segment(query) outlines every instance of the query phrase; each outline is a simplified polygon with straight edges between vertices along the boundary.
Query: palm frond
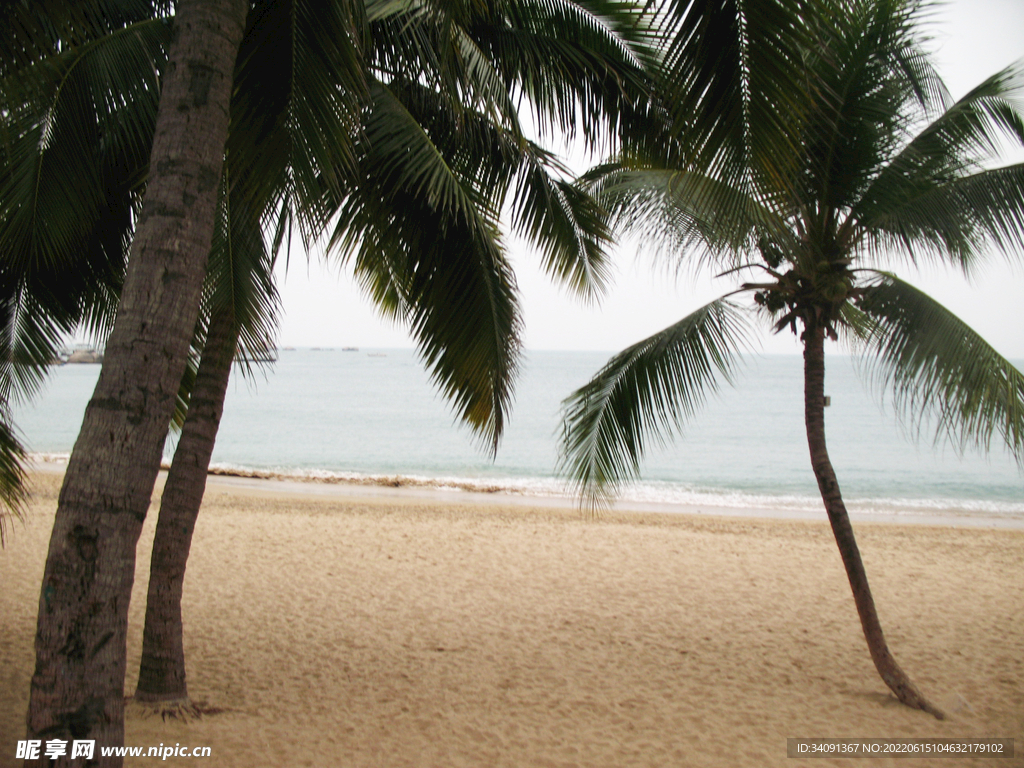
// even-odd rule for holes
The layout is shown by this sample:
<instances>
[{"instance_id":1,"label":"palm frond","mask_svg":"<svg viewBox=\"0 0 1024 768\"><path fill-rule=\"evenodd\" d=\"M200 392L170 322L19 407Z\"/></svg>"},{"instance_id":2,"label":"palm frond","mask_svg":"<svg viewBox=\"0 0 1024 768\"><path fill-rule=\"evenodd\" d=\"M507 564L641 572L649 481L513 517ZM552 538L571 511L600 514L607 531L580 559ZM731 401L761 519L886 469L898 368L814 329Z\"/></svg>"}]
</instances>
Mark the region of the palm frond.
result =
<instances>
[{"instance_id":1,"label":"palm frond","mask_svg":"<svg viewBox=\"0 0 1024 768\"><path fill-rule=\"evenodd\" d=\"M422 249L408 298L410 326L417 339L420 354L431 373L431 378L454 407L460 418L472 427L495 454L511 408L521 352L521 313L514 275L494 232L491 238L466 238L467 232L458 233L450 231L438 234L433 247Z\"/></svg>"},{"instance_id":2,"label":"palm frond","mask_svg":"<svg viewBox=\"0 0 1024 768\"><path fill-rule=\"evenodd\" d=\"M507 128L490 117L465 105L453 114L446 97L419 84L394 79L386 87L409 115L408 129L420 129L435 151L439 171L472 193L466 200L497 211L508 198L508 188L514 183L515 192L509 205L513 228L539 249L543 266L549 274L588 299L596 296L603 289L607 276L605 245L611 237L604 221L604 211L588 193L567 180L568 171L554 154L523 138L516 127ZM402 149L395 162L406 163L408 156L400 142L370 144L369 161L394 148ZM374 183L384 185L383 174L373 172ZM390 168L387 163L376 159L377 167ZM418 132L411 140L420 139Z\"/></svg>"},{"instance_id":3,"label":"palm frond","mask_svg":"<svg viewBox=\"0 0 1024 768\"><path fill-rule=\"evenodd\" d=\"M1024 96L1024 61L1019 61L989 77L952 105L915 137L902 154L900 159L910 162L920 158L927 159L947 173L955 174L964 169L976 169L981 163L999 156L1001 149L1001 139L1007 139L1019 146L1024 146L1024 117L1021 112L1021 100Z\"/></svg>"},{"instance_id":4,"label":"palm frond","mask_svg":"<svg viewBox=\"0 0 1024 768\"><path fill-rule=\"evenodd\" d=\"M591 149L607 141L624 122L633 118L637 103L645 99L649 90L648 63L656 57L649 45L648 25L635 4L621 0L511 0L494 4L487 13L474 17L471 32L479 47L488 53L506 85L525 97L541 135L581 136Z\"/></svg>"},{"instance_id":5,"label":"palm frond","mask_svg":"<svg viewBox=\"0 0 1024 768\"><path fill-rule=\"evenodd\" d=\"M63 341L77 328L101 340L109 330L118 299L133 222L140 205L140 188L145 176L159 90L158 77L170 28L152 3L85 2L76 11L55 3L33 9L33 20L5 5L5 12L21 14L20 21L53 36L50 44L28 41L13 59L5 59L0 69L0 246L0 395L4 416L0 431L0 503L17 517L23 492L25 451L9 421L9 404L29 399L37 392ZM91 8L102 8L111 15L87 19ZM27 28L4 31L16 37L35 34ZM75 33L63 37L56 30L75 27Z\"/></svg>"},{"instance_id":6,"label":"palm frond","mask_svg":"<svg viewBox=\"0 0 1024 768\"><path fill-rule=\"evenodd\" d=\"M229 183L233 164L230 158L225 162L218 211L207 270L207 283L202 309L204 317L209 318L222 311L232 319L238 334L238 344L242 357L242 370L248 375L251 371L248 361L267 359L274 347L281 302L273 276L273 257L265 242L260 226L266 212L254 208L248 197L236 186ZM273 208L274 199L264 203Z\"/></svg>"},{"instance_id":7,"label":"palm frond","mask_svg":"<svg viewBox=\"0 0 1024 768\"><path fill-rule=\"evenodd\" d=\"M0 548L6 545L9 526L12 520L21 520L23 516L24 503L26 495L24 462L26 455L25 449L17 436L7 408L0 409Z\"/></svg>"},{"instance_id":8,"label":"palm frond","mask_svg":"<svg viewBox=\"0 0 1024 768\"><path fill-rule=\"evenodd\" d=\"M862 234L862 245L880 257L893 253L905 254L913 263L929 253L952 263L968 272L992 245L1010 258L1024 253L1024 163L983 171L927 189L885 211L878 211Z\"/></svg>"},{"instance_id":9,"label":"palm frond","mask_svg":"<svg viewBox=\"0 0 1024 768\"><path fill-rule=\"evenodd\" d=\"M369 149L363 172L385 188L402 189L422 199L443 218L463 217L468 224L477 221L477 209L491 209L488 193L460 176L445 156L404 104L383 84L376 82L371 85L372 110L364 122L365 142Z\"/></svg>"},{"instance_id":10,"label":"palm frond","mask_svg":"<svg viewBox=\"0 0 1024 768\"><path fill-rule=\"evenodd\" d=\"M172 3L167 0L40 0L36 2L5 2L0 5L0 78L64 51L104 37L137 22L157 18L166 18L171 11Z\"/></svg>"},{"instance_id":11,"label":"palm frond","mask_svg":"<svg viewBox=\"0 0 1024 768\"><path fill-rule=\"evenodd\" d=\"M877 0L844 7L837 3L832 13L810 15L817 46L806 54L807 82L802 92L806 103L800 137L802 148L800 154L792 155L796 177L788 184L803 205L814 206L822 218L848 209L904 142L910 124L927 112L936 97L942 98L941 82L925 55L915 22L919 6L905 0Z\"/></svg>"},{"instance_id":12,"label":"palm frond","mask_svg":"<svg viewBox=\"0 0 1024 768\"><path fill-rule=\"evenodd\" d=\"M687 151L683 168L711 169L733 186L743 187L752 157L780 155L799 146L793 134L794 119L798 119L804 107L800 95L805 87L801 53L809 47L804 3L794 0L769 0L755 2L692 3L681 0L668 2L660 32L669 42L659 74L660 87L679 142Z\"/></svg>"},{"instance_id":13,"label":"palm frond","mask_svg":"<svg viewBox=\"0 0 1024 768\"><path fill-rule=\"evenodd\" d=\"M994 436L999 434L1020 466L1024 470L1024 375L951 312L919 290L888 273L878 272L865 289L857 307L873 322L873 330L860 344L869 361L867 371L877 384L890 391L896 411L919 429L930 418L935 420L936 439L945 435L959 452L972 445L982 450L990 450Z\"/></svg>"},{"instance_id":14,"label":"palm frond","mask_svg":"<svg viewBox=\"0 0 1024 768\"><path fill-rule=\"evenodd\" d=\"M326 222L316 215L325 187L330 188L336 199L341 196L356 162L354 146L363 102L366 96L366 74L361 52L366 35L363 3L352 0L260 0L252 3L247 20L247 27L235 68L228 152L237 162L234 180L240 181L243 168L254 181L247 183L253 206L268 198L265 185L276 182L286 167L297 210L318 236Z\"/></svg>"},{"instance_id":15,"label":"palm frond","mask_svg":"<svg viewBox=\"0 0 1024 768\"><path fill-rule=\"evenodd\" d=\"M694 260L698 267L731 268L742 262L744 255L751 252L762 234L784 246L794 238L785 220L741 189L701 173L624 164L607 164L595 169L581 179L585 187L610 212L614 226L637 237L645 247L655 247L676 259L680 269Z\"/></svg>"},{"instance_id":16,"label":"palm frond","mask_svg":"<svg viewBox=\"0 0 1024 768\"><path fill-rule=\"evenodd\" d=\"M936 253L967 270L988 242L1004 250L1021 247L1023 198L1020 166L984 170L984 164L998 154L1000 137L1006 137L1024 147L1024 118L1019 107L1024 90L1024 73L1018 64L992 76L935 119L888 162L850 212L864 232L879 231L888 242L870 244L874 250L893 243L915 261L919 253Z\"/></svg>"},{"instance_id":17,"label":"palm frond","mask_svg":"<svg viewBox=\"0 0 1024 768\"><path fill-rule=\"evenodd\" d=\"M450 402L458 416L479 434L494 452L503 431L513 397L513 383L519 366L521 322L516 285L496 228L483 219L467 223L462 217L446 218L417 196L395 192L385 198L370 196L361 202L358 215L349 217L348 235L359 234L354 246L356 275L383 307L385 314L401 317L408 324L433 381Z\"/></svg>"},{"instance_id":18,"label":"palm frond","mask_svg":"<svg viewBox=\"0 0 1024 768\"><path fill-rule=\"evenodd\" d=\"M417 83L396 78L387 84L387 90L406 112L410 121L408 129L415 123L446 164L451 175L476 188L480 200L487 199L496 209L507 193L519 165L536 154L535 147L522 136L518 126L507 126L494 120L491 115L463 104L453 111L450 94L443 94ZM380 154L384 148L373 148L371 156ZM379 118L375 116L366 123L374 122Z\"/></svg>"},{"instance_id":19,"label":"palm frond","mask_svg":"<svg viewBox=\"0 0 1024 768\"><path fill-rule=\"evenodd\" d=\"M13 100L4 105L2 122L8 139L0 149L0 245L18 260L9 262L13 268L25 271L27 260L63 269L91 238L93 224L110 206L124 208L124 197L132 195L145 178L159 91L158 74L169 29L163 21L146 22L55 56L7 78L4 96Z\"/></svg>"},{"instance_id":20,"label":"palm frond","mask_svg":"<svg viewBox=\"0 0 1024 768\"><path fill-rule=\"evenodd\" d=\"M464 121L457 137L435 112L439 105L420 90L403 85L371 85L374 100L365 120L365 138L361 143L361 173L338 208L331 245L355 260L356 276L389 317L398 317L408 323L433 379L458 414L494 448L502 432L512 397L512 385L518 365L521 321L514 278L504 253L497 221L497 205L508 175L505 164L514 169L516 154L508 155L502 135L474 119ZM434 136L448 137L440 144L433 142ZM414 96L407 105L399 97Z\"/></svg>"},{"instance_id":21,"label":"palm frond","mask_svg":"<svg viewBox=\"0 0 1024 768\"><path fill-rule=\"evenodd\" d=\"M101 340L110 328L122 281L128 246L141 199L158 96L157 70L161 69L169 30L165 21L158 19L138 22L8 72L3 81L3 99L8 99L1 120L8 140L0 146L0 281L2 285L4 350L0 384L4 400L26 398L35 391L64 337L79 327Z\"/></svg>"},{"instance_id":22,"label":"palm frond","mask_svg":"<svg viewBox=\"0 0 1024 768\"><path fill-rule=\"evenodd\" d=\"M461 71L458 79L461 87L457 89L448 89L444 92L450 97L460 93L465 93L462 103L484 113L496 123L520 131L517 106L506 84L488 54L469 33L463 26L453 26L452 34L455 38L454 45Z\"/></svg>"},{"instance_id":23,"label":"palm frond","mask_svg":"<svg viewBox=\"0 0 1024 768\"><path fill-rule=\"evenodd\" d=\"M748 347L748 323L742 311L724 297L704 306L682 320L617 354L586 384L563 402L563 432L560 467L592 506L606 498L611 485L638 477L649 437L664 442L701 408L709 394L716 391L721 379L731 383L737 363L736 353Z\"/></svg>"},{"instance_id":24,"label":"palm frond","mask_svg":"<svg viewBox=\"0 0 1024 768\"><path fill-rule=\"evenodd\" d=\"M48 367L55 357L64 339L75 327L75 317L64 314L56 315L21 283L0 291L0 383L0 404L4 405L27 401L37 393L45 378Z\"/></svg>"},{"instance_id":25,"label":"palm frond","mask_svg":"<svg viewBox=\"0 0 1024 768\"><path fill-rule=\"evenodd\" d=\"M604 209L587 190L558 176L563 169L549 153L531 143L523 154L515 196L512 205L514 227L540 249L543 267L551 276L567 285L584 298L594 299L604 291L608 279L608 256L604 246L611 240Z\"/></svg>"}]
</instances>

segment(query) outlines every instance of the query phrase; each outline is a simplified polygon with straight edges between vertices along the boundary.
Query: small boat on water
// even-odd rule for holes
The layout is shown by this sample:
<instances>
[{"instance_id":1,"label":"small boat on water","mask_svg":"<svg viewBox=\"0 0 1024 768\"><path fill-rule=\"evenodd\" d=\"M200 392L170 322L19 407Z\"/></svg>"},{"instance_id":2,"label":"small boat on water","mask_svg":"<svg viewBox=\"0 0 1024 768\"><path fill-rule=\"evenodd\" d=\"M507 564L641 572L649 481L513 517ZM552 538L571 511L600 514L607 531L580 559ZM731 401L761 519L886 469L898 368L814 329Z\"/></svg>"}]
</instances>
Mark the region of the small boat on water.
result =
<instances>
[{"instance_id":1,"label":"small boat on water","mask_svg":"<svg viewBox=\"0 0 1024 768\"><path fill-rule=\"evenodd\" d=\"M278 353L276 348L262 350L248 350L240 349L236 355L235 362L240 363L254 363L261 364L277 362L278 358Z\"/></svg>"},{"instance_id":2,"label":"small boat on water","mask_svg":"<svg viewBox=\"0 0 1024 768\"><path fill-rule=\"evenodd\" d=\"M56 365L73 364L102 364L104 357L104 353L103 349L82 345L78 345L73 348L66 348L61 351L58 356L52 363Z\"/></svg>"}]
</instances>

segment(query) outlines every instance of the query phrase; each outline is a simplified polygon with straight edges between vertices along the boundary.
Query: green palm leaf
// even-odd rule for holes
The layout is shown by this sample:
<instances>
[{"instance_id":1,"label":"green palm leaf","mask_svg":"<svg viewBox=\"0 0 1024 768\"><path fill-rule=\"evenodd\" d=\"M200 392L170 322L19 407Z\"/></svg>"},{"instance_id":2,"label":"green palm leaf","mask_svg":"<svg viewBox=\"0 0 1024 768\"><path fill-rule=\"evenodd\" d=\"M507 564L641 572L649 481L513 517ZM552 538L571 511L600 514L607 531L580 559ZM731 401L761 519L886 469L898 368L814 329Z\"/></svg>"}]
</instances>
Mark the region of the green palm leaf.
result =
<instances>
[{"instance_id":1,"label":"green palm leaf","mask_svg":"<svg viewBox=\"0 0 1024 768\"><path fill-rule=\"evenodd\" d=\"M201 314L204 327L215 313L223 311L231 317L238 332L243 372L250 373L248 361L266 359L274 347L281 302L273 276L274 257L265 242L261 227L266 211L255 208L244 193L229 183L233 164L230 159L225 164L216 222L207 271L207 277Z\"/></svg>"},{"instance_id":2,"label":"green palm leaf","mask_svg":"<svg viewBox=\"0 0 1024 768\"><path fill-rule=\"evenodd\" d=\"M701 308L676 323L614 356L590 381L563 402L563 434L561 466L591 505L601 502L609 485L638 477L649 437L663 442L701 408L709 393L715 392L722 378L731 384L737 363L736 353L748 346L748 323L742 311L723 297Z\"/></svg>"},{"instance_id":3,"label":"green palm leaf","mask_svg":"<svg viewBox=\"0 0 1024 768\"><path fill-rule=\"evenodd\" d=\"M792 132L792 120L800 115L804 107L800 97L803 87L802 52L809 42L808 27L802 22L807 13L806 4L797 0L744 0L722 3L693 3L674 0L666 5L665 21L658 32L668 41L663 63L659 70L660 91L671 115L674 133L685 150L686 166L717 169L729 183L742 187L751 158L784 154L784 149L798 146Z\"/></svg>"},{"instance_id":4,"label":"green palm leaf","mask_svg":"<svg viewBox=\"0 0 1024 768\"><path fill-rule=\"evenodd\" d=\"M1024 146L1024 119L1019 106L1024 89L1024 73L1018 64L992 76L939 116L904 147L873 180L851 212L874 251L897 247L915 261L919 252L937 254L967 269L987 242L1006 252L1024 247L1024 170L1017 165L983 171L983 164L997 156L1000 137L1009 138L1019 146Z\"/></svg>"},{"instance_id":5,"label":"green palm leaf","mask_svg":"<svg viewBox=\"0 0 1024 768\"><path fill-rule=\"evenodd\" d=\"M477 194L480 204L499 211L512 183L516 191L508 204L512 217L512 228L539 248L544 269L585 297L595 297L603 288L607 275L605 244L610 237L601 207L587 192L567 180L568 171L555 156L522 136L517 126L505 127L486 114L464 107L453 114L446 97L418 84L393 80L387 88L411 118L407 128L413 132L408 141L428 140L438 162L444 162L440 170ZM395 142L372 144L371 158L392 151L391 160L376 162L388 172L410 159L400 136ZM388 174L371 173L375 184L386 184ZM400 130L399 124L390 124L391 130ZM377 124L374 116L369 124Z\"/></svg>"},{"instance_id":6,"label":"green palm leaf","mask_svg":"<svg viewBox=\"0 0 1024 768\"><path fill-rule=\"evenodd\" d=\"M235 71L235 91L232 98L228 153L236 161L231 183L243 183L250 197L249 204L264 207L268 200L280 194L283 174L287 174L299 223L308 239L319 237L327 224L322 206L325 186L338 200L356 163L354 144L366 91L366 73L361 51L366 35L363 3L352 0L260 0L252 3Z\"/></svg>"},{"instance_id":7,"label":"green palm leaf","mask_svg":"<svg viewBox=\"0 0 1024 768\"><path fill-rule=\"evenodd\" d=\"M596 147L629 120L634 119L638 101L644 100L650 88L645 68L656 56L648 47L651 40L647 24L634 3L623 0L508 0L491 5L486 12L472 17L471 33L481 49L489 54L507 87L526 98L534 121L543 136L555 133L571 137L581 135L589 147Z\"/></svg>"},{"instance_id":8,"label":"green palm leaf","mask_svg":"<svg viewBox=\"0 0 1024 768\"><path fill-rule=\"evenodd\" d=\"M417 89L373 83L370 90L374 100L366 118L365 140L361 142L360 177L340 204L330 245L355 261L356 274L387 315L407 321L433 380L460 416L495 449L511 405L513 380L518 369L520 321L517 290L501 241L496 212L501 190L507 183L510 145L483 120L462 120L459 136L434 111L442 105ZM406 104L398 96L413 96ZM433 135L445 138L435 145Z\"/></svg>"},{"instance_id":9,"label":"green palm leaf","mask_svg":"<svg viewBox=\"0 0 1024 768\"><path fill-rule=\"evenodd\" d=\"M94 224L112 207L123 207L122 199L144 180L159 90L157 79L169 27L161 20L140 24L60 54L10 76L5 83L4 129L9 139L0 150L0 247L9 254L11 268L26 272L31 264L43 264L53 268L65 268L90 238ZM108 104L111 87L117 88L118 105ZM116 117L109 114L116 106Z\"/></svg>"},{"instance_id":10,"label":"green palm leaf","mask_svg":"<svg viewBox=\"0 0 1024 768\"><path fill-rule=\"evenodd\" d=\"M537 246L541 250L542 265L546 271L585 298L596 298L604 291L608 279L608 258L604 245L612 238L605 221L606 212L595 198L583 187L558 177L562 167L549 153L531 143L523 153L515 196L511 204L514 228Z\"/></svg>"},{"instance_id":11,"label":"green palm leaf","mask_svg":"<svg viewBox=\"0 0 1024 768\"><path fill-rule=\"evenodd\" d=\"M861 241L868 250L881 256L895 252L915 263L922 254L933 254L968 271L986 250L986 246L993 246L1009 256L1024 251L1024 163L973 174L937 185L926 181L908 197L886 209L872 212L872 218L864 221Z\"/></svg>"},{"instance_id":12,"label":"green palm leaf","mask_svg":"<svg viewBox=\"0 0 1024 768\"><path fill-rule=\"evenodd\" d=\"M789 165L783 169L784 185L803 205L817 207L820 215L847 210L859 197L864 184L883 169L903 141L910 123L921 116L944 93L935 71L921 52L921 40L913 24L918 7L902 0L880 0L813 16L811 24L819 44L804 54L811 81L804 88L804 123L800 127L801 153L785 156Z\"/></svg>"},{"instance_id":13,"label":"green palm leaf","mask_svg":"<svg viewBox=\"0 0 1024 768\"><path fill-rule=\"evenodd\" d=\"M768 236L777 243L792 244L793 236L784 219L742 189L701 173L645 166L633 161L596 167L580 180L584 185L610 213L615 226L635 236L647 247L652 246L676 259L681 270L692 258L699 267L730 268L742 263L744 256L755 248L760 236Z\"/></svg>"},{"instance_id":14,"label":"green palm leaf","mask_svg":"<svg viewBox=\"0 0 1024 768\"><path fill-rule=\"evenodd\" d=\"M496 228L483 219L445 218L419 196L394 191L385 198L366 198L350 208L346 236L359 236L355 260L356 275L378 300L383 300L387 312L406 321L417 341L419 352L439 389L451 401L456 413L496 449L512 401L512 386L518 367L521 323L515 282Z\"/></svg>"},{"instance_id":15,"label":"green palm leaf","mask_svg":"<svg viewBox=\"0 0 1024 768\"><path fill-rule=\"evenodd\" d=\"M427 204L444 217L462 217L468 224L478 221L478 209L487 209L489 201L470 179L466 179L458 174L405 104L383 84L376 82L371 87L372 110L364 125L365 140L370 149L363 172L382 186L402 189L413 195L422 196Z\"/></svg>"},{"instance_id":16,"label":"green palm leaf","mask_svg":"<svg viewBox=\"0 0 1024 768\"><path fill-rule=\"evenodd\" d=\"M874 328L859 344L870 359L868 370L877 383L890 390L897 412L919 428L930 417L936 420L936 438L945 435L960 452L970 445L988 451L997 433L1024 470L1024 374L1001 356L962 321L926 294L890 274L879 272L866 287L857 307L873 321Z\"/></svg>"},{"instance_id":17,"label":"green palm leaf","mask_svg":"<svg viewBox=\"0 0 1024 768\"><path fill-rule=\"evenodd\" d=\"M24 462L26 454L24 447L16 435L9 413L1 413L0 418L0 504L2 508L0 515L0 547L5 546L11 517L17 520L22 518L26 494Z\"/></svg>"},{"instance_id":18,"label":"green palm leaf","mask_svg":"<svg viewBox=\"0 0 1024 768\"><path fill-rule=\"evenodd\" d=\"M6 2L0 5L0 79L60 52L100 38L139 21L168 16L172 4L166 0L47 0L34 2Z\"/></svg>"}]
</instances>

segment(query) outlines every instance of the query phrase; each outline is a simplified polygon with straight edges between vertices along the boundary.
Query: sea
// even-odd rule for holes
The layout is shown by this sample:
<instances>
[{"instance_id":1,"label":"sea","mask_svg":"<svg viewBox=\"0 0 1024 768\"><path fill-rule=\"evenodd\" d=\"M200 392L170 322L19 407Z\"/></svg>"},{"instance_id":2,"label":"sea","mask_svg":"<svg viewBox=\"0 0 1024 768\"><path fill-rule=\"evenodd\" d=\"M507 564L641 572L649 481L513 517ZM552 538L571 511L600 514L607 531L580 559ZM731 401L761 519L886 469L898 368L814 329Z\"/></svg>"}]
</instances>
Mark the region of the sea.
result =
<instances>
[{"instance_id":1,"label":"sea","mask_svg":"<svg viewBox=\"0 0 1024 768\"><path fill-rule=\"evenodd\" d=\"M455 418L412 349L282 349L276 362L233 372L212 464L221 474L412 486L456 493L503 492L512 496L572 500L572 490L557 472L561 402L606 363L610 353L534 351L526 353L508 427L495 455ZM825 518L810 467L803 422L801 357L794 355L744 356L734 387L725 383L681 433L661 447L653 440L639 481L617 489L618 507L665 511L722 510L800 518ZM826 359L827 435L830 454L852 516L911 522L948 521L1024 529L1024 474L1007 449L997 444L988 455L974 451L961 455L947 442L935 440L934 430L902 423L853 358L833 354ZM99 365L70 364L53 368L43 391L31 402L16 406L14 420L37 460L62 461L70 454L99 371ZM165 449L169 460L175 444L172 434Z\"/></svg>"}]
</instances>

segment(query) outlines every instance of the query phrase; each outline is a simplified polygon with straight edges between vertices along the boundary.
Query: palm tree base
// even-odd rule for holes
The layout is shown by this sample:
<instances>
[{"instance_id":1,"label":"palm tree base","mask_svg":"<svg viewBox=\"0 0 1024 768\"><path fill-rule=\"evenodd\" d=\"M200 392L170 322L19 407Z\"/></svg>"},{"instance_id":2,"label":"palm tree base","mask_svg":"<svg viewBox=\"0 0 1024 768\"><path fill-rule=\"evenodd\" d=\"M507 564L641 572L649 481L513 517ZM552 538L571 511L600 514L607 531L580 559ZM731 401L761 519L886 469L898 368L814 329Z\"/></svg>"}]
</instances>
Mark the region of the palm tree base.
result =
<instances>
[{"instance_id":1,"label":"palm tree base","mask_svg":"<svg viewBox=\"0 0 1024 768\"><path fill-rule=\"evenodd\" d=\"M886 673L882 673L883 679L899 701L909 707L921 710L932 715L939 720L945 720L944 712L929 702L910 680L899 666L890 658L891 666Z\"/></svg>"},{"instance_id":2,"label":"palm tree base","mask_svg":"<svg viewBox=\"0 0 1024 768\"><path fill-rule=\"evenodd\" d=\"M205 715L218 714L224 710L221 708L209 707L199 702L194 702L188 696L171 699L161 699L157 697L148 697L144 694L137 694L133 697L126 697L126 709L145 719L158 715L164 721L169 719L180 721L184 723L201 719Z\"/></svg>"}]
</instances>

